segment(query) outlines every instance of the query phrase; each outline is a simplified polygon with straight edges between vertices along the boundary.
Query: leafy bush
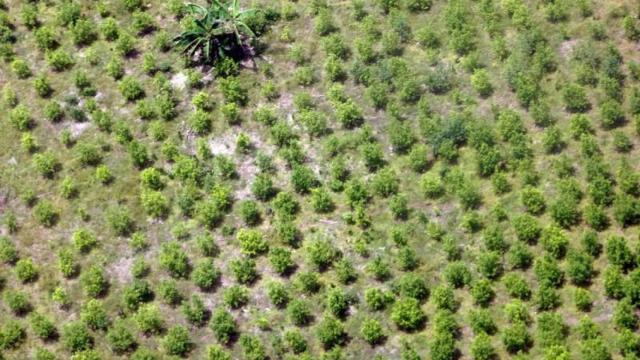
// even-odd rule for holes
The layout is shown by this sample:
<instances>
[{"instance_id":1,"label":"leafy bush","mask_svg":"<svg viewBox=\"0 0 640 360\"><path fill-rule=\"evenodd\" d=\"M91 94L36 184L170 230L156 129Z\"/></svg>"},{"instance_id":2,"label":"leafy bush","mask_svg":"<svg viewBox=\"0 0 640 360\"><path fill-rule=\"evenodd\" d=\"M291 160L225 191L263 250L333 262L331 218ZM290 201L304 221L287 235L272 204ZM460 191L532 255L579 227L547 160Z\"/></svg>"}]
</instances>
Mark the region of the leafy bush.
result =
<instances>
[{"instance_id":1,"label":"leafy bush","mask_svg":"<svg viewBox=\"0 0 640 360\"><path fill-rule=\"evenodd\" d=\"M315 330L316 336L325 349L330 349L337 345L341 345L346 339L346 333L344 327L340 321L330 316L326 316L318 325Z\"/></svg>"},{"instance_id":2,"label":"leafy bush","mask_svg":"<svg viewBox=\"0 0 640 360\"><path fill-rule=\"evenodd\" d=\"M60 215L58 210L54 206L51 202L44 200L39 202L34 208L33 212L36 219L40 224L46 227L50 227L54 226L57 222Z\"/></svg>"},{"instance_id":3,"label":"leafy bush","mask_svg":"<svg viewBox=\"0 0 640 360\"><path fill-rule=\"evenodd\" d=\"M349 101L342 103L335 104L336 117L343 127L349 129L361 126L364 122L364 118L361 110L359 106L354 103L353 101L349 100Z\"/></svg>"},{"instance_id":4,"label":"leafy bush","mask_svg":"<svg viewBox=\"0 0 640 360\"><path fill-rule=\"evenodd\" d=\"M167 333L162 340L162 345L166 352L170 355L184 356L189 353L193 346L193 344L191 341L188 330L184 327L179 325L177 325L168 329Z\"/></svg>"},{"instance_id":5,"label":"leafy bush","mask_svg":"<svg viewBox=\"0 0 640 360\"><path fill-rule=\"evenodd\" d=\"M212 260L202 260L197 263L193 270L191 277L194 282L200 289L205 290L210 290L216 285L219 280L221 275L219 270L214 267Z\"/></svg>"},{"instance_id":6,"label":"leafy bush","mask_svg":"<svg viewBox=\"0 0 640 360\"><path fill-rule=\"evenodd\" d=\"M530 334L529 334L525 325L521 323L518 323L506 328L502 334L502 341L507 351L511 353L516 353L520 351L526 351L532 344L532 339Z\"/></svg>"},{"instance_id":7,"label":"leafy bush","mask_svg":"<svg viewBox=\"0 0 640 360\"><path fill-rule=\"evenodd\" d=\"M624 112L620 103L615 100L608 100L600 105L600 115L603 127L606 129L614 128L622 124L625 120Z\"/></svg>"},{"instance_id":8,"label":"leafy bush","mask_svg":"<svg viewBox=\"0 0 640 360\"><path fill-rule=\"evenodd\" d=\"M174 241L163 243L160 251L159 260L160 266L170 273L170 275L175 278L183 278L187 277L190 271L190 266L188 256L182 249L179 243Z\"/></svg>"},{"instance_id":9,"label":"leafy bush","mask_svg":"<svg viewBox=\"0 0 640 360\"><path fill-rule=\"evenodd\" d=\"M420 303L415 298L402 298L395 303L392 309L391 316L392 321L402 330L409 331L415 331L422 327L426 320L426 316L420 307Z\"/></svg>"},{"instance_id":10,"label":"leafy bush","mask_svg":"<svg viewBox=\"0 0 640 360\"><path fill-rule=\"evenodd\" d=\"M114 323L112 327L107 331L106 338L107 342L112 351L117 354L121 354L131 350L136 346L136 341L134 336L129 330L127 325L124 320L119 320Z\"/></svg>"},{"instance_id":11,"label":"leafy bush","mask_svg":"<svg viewBox=\"0 0 640 360\"><path fill-rule=\"evenodd\" d=\"M491 95L493 91L493 86L490 81L489 74L485 69L476 69L470 78L472 86L482 97L487 97Z\"/></svg>"},{"instance_id":12,"label":"leafy bush","mask_svg":"<svg viewBox=\"0 0 640 360\"><path fill-rule=\"evenodd\" d=\"M53 321L48 317L42 314L34 313L29 316L29 322L31 327L33 331L39 338L43 340L47 340L52 338L57 335L57 330L55 325Z\"/></svg>"},{"instance_id":13,"label":"leafy bush","mask_svg":"<svg viewBox=\"0 0 640 360\"><path fill-rule=\"evenodd\" d=\"M384 340L386 336L383 328L379 321L375 319L366 319L362 324L360 331L361 336L365 341L371 345L375 345L380 343Z\"/></svg>"},{"instance_id":14,"label":"leafy bush","mask_svg":"<svg viewBox=\"0 0 640 360\"><path fill-rule=\"evenodd\" d=\"M137 79L131 76L126 76L118 83L118 88L124 98L128 101L134 101L142 98L145 94L144 90L142 86Z\"/></svg>"},{"instance_id":15,"label":"leafy bush","mask_svg":"<svg viewBox=\"0 0 640 360\"><path fill-rule=\"evenodd\" d=\"M585 90L581 86L574 84L568 84L563 88L562 93L563 98L567 111L574 113L581 113L585 112L590 109L591 106L587 98Z\"/></svg>"},{"instance_id":16,"label":"leafy bush","mask_svg":"<svg viewBox=\"0 0 640 360\"><path fill-rule=\"evenodd\" d=\"M214 310L210 323L211 328L218 341L224 344L228 344L230 342L237 332L237 325L235 320L231 314L222 308L217 308L219 309Z\"/></svg>"},{"instance_id":17,"label":"leafy bush","mask_svg":"<svg viewBox=\"0 0 640 360\"><path fill-rule=\"evenodd\" d=\"M74 353L86 350L89 350L93 347L94 339L89 332L85 325L80 322L76 321L67 324L62 328L61 337L61 341L68 350Z\"/></svg>"},{"instance_id":18,"label":"leafy bush","mask_svg":"<svg viewBox=\"0 0 640 360\"><path fill-rule=\"evenodd\" d=\"M230 267L234 276L239 283L244 284L250 284L254 282L257 278L258 274L255 261L252 259L231 260Z\"/></svg>"},{"instance_id":19,"label":"leafy bush","mask_svg":"<svg viewBox=\"0 0 640 360\"><path fill-rule=\"evenodd\" d=\"M312 310L308 302L299 299L295 299L290 301L286 309L288 317L293 324L297 326L304 326L310 323L313 319Z\"/></svg>"},{"instance_id":20,"label":"leafy bush","mask_svg":"<svg viewBox=\"0 0 640 360\"><path fill-rule=\"evenodd\" d=\"M268 250L268 246L267 242L263 239L263 235L260 231L251 229L241 229L237 234L236 238L240 244L240 247L243 253L244 254L253 257L264 253Z\"/></svg>"},{"instance_id":21,"label":"leafy bush","mask_svg":"<svg viewBox=\"0 0 640 360\"><path fill-rule=\"evenodd\" d=\"M3 301L8 307L15 315L20 316L28 313L32 310L32 306L29 300L30 298L26 293L13 290L8 290L4 292Z\"/></svg>"},{"instance_id":22,"label":"leafy bush","mask_svg":"<svg viewBox=\"0 0 640 360\"><path fill-rule=\"evenodd\" d=\"M39 274L39 270L33 262L33 260L29 258L24 258L19 260L15 263L14 270L16 277L23 283L32 282L36 280Z\"/></svg>"}]
</instances>

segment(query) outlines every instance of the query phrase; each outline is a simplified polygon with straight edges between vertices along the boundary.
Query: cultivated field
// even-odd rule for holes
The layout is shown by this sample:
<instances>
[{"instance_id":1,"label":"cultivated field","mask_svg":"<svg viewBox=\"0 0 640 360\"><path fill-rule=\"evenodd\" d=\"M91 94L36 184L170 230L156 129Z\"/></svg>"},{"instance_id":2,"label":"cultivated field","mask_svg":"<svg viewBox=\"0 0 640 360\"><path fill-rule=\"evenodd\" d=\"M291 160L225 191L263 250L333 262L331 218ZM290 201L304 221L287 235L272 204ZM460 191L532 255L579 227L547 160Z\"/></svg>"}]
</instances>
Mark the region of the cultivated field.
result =
<instances>
[{"instance_id":1,"label":"cultivated field","mask_svg":"<svg viewBox=\"0 0 640 360\"><path fill-rule=\"evenodd\" d=\"M0 359L199 359L216 360L461 359L628 360L640 358L640 160L640 5L633 0L256 0L186 4L181 0L0 0L0 355Z\"/></svg>"}]
</instances>

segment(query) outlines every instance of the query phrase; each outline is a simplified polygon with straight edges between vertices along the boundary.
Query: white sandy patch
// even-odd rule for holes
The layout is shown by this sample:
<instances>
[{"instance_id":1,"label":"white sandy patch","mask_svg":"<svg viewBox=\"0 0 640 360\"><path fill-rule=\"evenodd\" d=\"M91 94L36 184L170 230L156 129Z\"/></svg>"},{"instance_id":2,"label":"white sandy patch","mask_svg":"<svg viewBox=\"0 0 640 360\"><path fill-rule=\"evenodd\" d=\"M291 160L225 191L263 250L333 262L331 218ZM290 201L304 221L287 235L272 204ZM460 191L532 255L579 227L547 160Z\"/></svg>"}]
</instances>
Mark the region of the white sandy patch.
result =
<instances>
[{"instance_id":1,"label":"white sandy patch","mask_svg":"<svg viewBox=\"0 0 640 360\"><path fill-rule=\"evenodd\" d=\"M186 88L187 77L184 73L180 72L171 77L171 81L170 79L171 84L175 89L182 90Z\"/></svg>"},{"instance_id":2,"label":"white sandy patch","mask_svg":"<svg viewBox=\"0 0 640 360\"><path fill-rule=\"evenodd\" d=\"M107 271L109 275L117 280L118 282L123 284L128 283L133 279L132 275L131 270L133 266L134 259L130 257L124 257L119 259L108 267Z\"/></svg>"},{"instance_id":3,"label":"white sandy patch","mask_svg":"<svg viewBox=\"0 0 640 360\"><path fill-rule=\"evenodd\" d=\"M92 124L88 122L83 122L81 123L75 123L71 124L66 128L72 133L70 134L74 137L78 137L79 136L92 126Z\"/></svg>"}]
</instances>

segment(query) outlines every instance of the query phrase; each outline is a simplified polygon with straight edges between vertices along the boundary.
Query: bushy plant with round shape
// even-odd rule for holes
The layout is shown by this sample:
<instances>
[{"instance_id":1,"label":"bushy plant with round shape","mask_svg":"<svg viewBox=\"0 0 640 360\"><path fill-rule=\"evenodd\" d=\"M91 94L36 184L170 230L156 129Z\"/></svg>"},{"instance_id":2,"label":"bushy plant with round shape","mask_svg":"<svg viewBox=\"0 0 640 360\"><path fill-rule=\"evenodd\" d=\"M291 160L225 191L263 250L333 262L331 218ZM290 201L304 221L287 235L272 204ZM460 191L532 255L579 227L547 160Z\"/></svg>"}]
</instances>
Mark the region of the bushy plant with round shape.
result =
<instances>
[{"instance_id":1,"label":"bushy plant with round shape","mask_svg":"<svg viewBox=\"0 0 640 360\"><path fill-rule=\"evenodd\" d=\"M29 316L29 322L32 330L36 335L39 338L43 340L48 340L52 338L57 334L57 330L54 322L48 317L42 314L38 313L34 313Z\"/></svg>"},{"instance_id":2,"label":"bushy plant with round shape","mask_svg":"<svg viewBox=\"0 0 640 360\"><path fill-rule=\"evenodd\" d=\"M374 311L380 311L385 309L389 304L393 302L394 298L392 293L383 290L378 288L368 288L364 294L365 302L370 309Z\"/></svg>"},{"instance_id":3,"label":"bushy plant with round shape","mask_svg":"<svg viewBox=\"0 0 640 360\"><path fill-rule=\"evenodd\" d=\"M94 345L94 339L84 324L78 321L74 321L63 326L61 334L61 342L70 352L74 353L92 349Z\"/></svg>"},{"instance_id":4,"label":"bushy plant with round shape","mask_svg":"<svg viewBox=\"0 0 640 360\"><path fill-rule=\"evenodd\" d=\"M177 325L168 329L167 333L162 340L162 345L167 354L171 355L180 356L184 356L190 352L193 347L193 344L190 338L189 332L184 326Z\"/></svg>"},{"instance_id":5,"label":"bushy plant with round shape","mask_svg":"<svg viewBox=\"0 0 640 360\"><path fill-rule=\"evenodd\" d=\"M223 344L227 344L231 341L238 331L236 322L232 315L227 311L222 308L218 308L213 312L210 323L210 327L219 342Z\"/></svg>"},{"instance_id":6,"label":"bushy plant with round shape","mask_svg":"<svg viewBox=\"0 0 640 360\"><path fill-rule=\"evenodd\" d=\"M386 337L384 330L379 320L368 318L362 324L360 331L362 338L368 343L373 346L383 342Z\"/></svg>"},{"instance_id":7,"label":"bushy plant with round shape","mask_svg":"<svg viewBox=\"0 0 640 360\"><path fill-rule=\"evenodd\" d=\"M297 326L304 326L309 324L313 319L313 315L311 307L309 303L304 300L298 299L294 299L288 303L286 311L288 317L293 324Z\"/></svg>"},{"instance_id":8,"label":"bushy plant with round shape","mask_svg":"<svg viewBox=\"0 0 640 360\"><path fill-rule=\"evenodd\" d=\"M334 347L342 344L346 339L346 333L343 324L339 320L335 318L330 316L326 316L318 325L315 330L316 336L318 340L322 345L326 349L330 349Z\"/></svg>"},{"instance_id":9,"label":"bushy plant with round shape","mask_svg":"<svg viewBox=\"0 0 640 360\"><path fill-rule=\"evenodd\" d=\"M236 280L237 281L242 284L250 284L254 282L259 276L258 272L256 268L256 262L252 259L246 258L231 261L230 266L232 272Z\"/></svg>"},{"instance_id":10,"label":"bushy plant with round shape","mask_svg":"<svg viewBox=\"0 0 640 360\"><path fill-rule=\"evenodd\" d=\"M263 235L260 231L252 229L242 229L237 232L236 238L240 245L241 251L246 255L253 257L263 254L268 250L268 243L264 240Z\"/></svg>"},{"instance_id":11,"label":"bushy plant with round shape","mask_svg":"<svg viewBox=\"0 0 640 360\"><path fill-rule=\"evenodd\" d=\"M132 76L126 76L118 83L118 88L125 100L130 101L134 101L143 98L145 94L145 92L142 86L137 79Z\"/></svg>"},{"instance_id":12,"label":"bushy plant with round shape","mask_svg":"<svg viewBox=\"0 0 640 360\"><path fill-rule=\"evenodd\" d=\"M581 113L585 112L589 110L591 106L587 98L586 92L582 86L575 84L569 84L564 87L562 91L562 95L567 111L574 113Z\"/></svg>"},{"instance_id":13,"label":"bushy plant with round shape","mask_svg":"<svg viewBox=\"0 0 640 360\"><path fill-rule=\"evenodd\" d=\"M204 259L197 263L192 272L191 277L195 284L202 290L209 290L213 288L218 282L221 276L220 271L214 266L212 260Z\"/></svg>"},{"instance_id":14,"label":"bushy plant with round shape","mask_svg":"<svg viewBox=\"0 0 640 360\"><path fill-rule=\"evenodd\" d=\"M420 303L415 298L401 298L393 306L391 314L391 319L401 330L408 331L415 331L422 327L426 320L426 316L420 307Z\"/></svg>"},{"instance_id":15,"label":"bushy plant with round shape","mask_svg":"<svg viewBox=\"0 0 640 360\"><path fill-rule=\"evenodd\" d=\"M112 351L117 354L122 354L133 349L136 345L136 340L134 336L130 331L127 324L124 320L115 321L112 327L110 327L106 335L106 339L109 346Z\"/></svg>"},{"instance_id":16,"label":"bushy plant with round shape","mask_svg":"<svg viewBox=\"0 0 640 360\"><path fill-rule=\"evenodd\" d=\"M95 330L104 330L110 326L110 320L107 311L101 301L95 299L91 299L83 305L80 314L80 318L83 323L89 328Z\"/></svg>"},{"instance_id":17,"label":"bushy plant with round shape","mask_svg":"<svg viewBox=\"0 0 640 360\"><path fill-rule=\"evenodd\" d=\"M170 241L162 244L159 257L160 266L166 270L173 278L186 278L190 271L190 266L188 256L182 249L181 245L175 241Z\"/></svg>"},{"instance_id":18,"label":"bushy plant with round shape","mask_svg":"<svg viewBox=\"0 0 640 360\"><path fill-rule=\"evenodd\" d=\"M274 268L275 272L281 275L285 275L289 273L294 269L296 265L292 257L292 253L288 250L284 248L279 247L275 247L270 249L268 257L272 267Z\"/></svg>"},{"instance_id":19,"label":"bushy plant with round shape","mask_svg":"<svg viewBox=\"0 0 640 360\"><path fill-rule=\"evenodd\" d=\"M42 225L46 227L53 227L58 221L60 215L58 209L49 201L44 200L37 203L33 210L34 216L38 222Z\"/></svg>"},{"instance_id":20,"label":"bushy plant with round shape","mask_svg":"<svg viewBox=\"0 0 640 360\"><path fill-rule=\"evenodd\" d=\"M280 282L272 281L267 284L266 288L266 292L272 304L279 308L283 307L290 301L290 296L288 291L284 284Z\"/></svg>"}]
</instances>

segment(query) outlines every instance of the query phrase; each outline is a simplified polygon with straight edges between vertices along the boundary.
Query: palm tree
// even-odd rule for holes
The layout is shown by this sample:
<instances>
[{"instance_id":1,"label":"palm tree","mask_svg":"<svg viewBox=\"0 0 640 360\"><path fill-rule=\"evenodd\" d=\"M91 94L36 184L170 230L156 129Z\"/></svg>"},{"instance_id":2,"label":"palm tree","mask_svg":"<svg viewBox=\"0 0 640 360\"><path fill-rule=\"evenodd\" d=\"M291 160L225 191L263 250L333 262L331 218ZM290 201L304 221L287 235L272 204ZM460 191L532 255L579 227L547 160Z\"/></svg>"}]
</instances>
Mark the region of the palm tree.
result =
<instances>
[{"instance_id":1,"label":"palm tree","mask_svg":"<svg viewBox=\"0 0 640 360\"><path fill-rule=\"evenodd\" d=\"M254 33L247 24L247 19L257 10L253 9L241 10L237 0L224 1L210 0L209 8L190 3L186 5L187 12L193 16L194 20L187 30L183 32L174 39L176 45L183 48L183 52L192 58L198 54L206 63L212 63L220 58L231 56L238 51L242 51L242 47L247 39L255 37Z\"/></svg>"}]
</instances>

